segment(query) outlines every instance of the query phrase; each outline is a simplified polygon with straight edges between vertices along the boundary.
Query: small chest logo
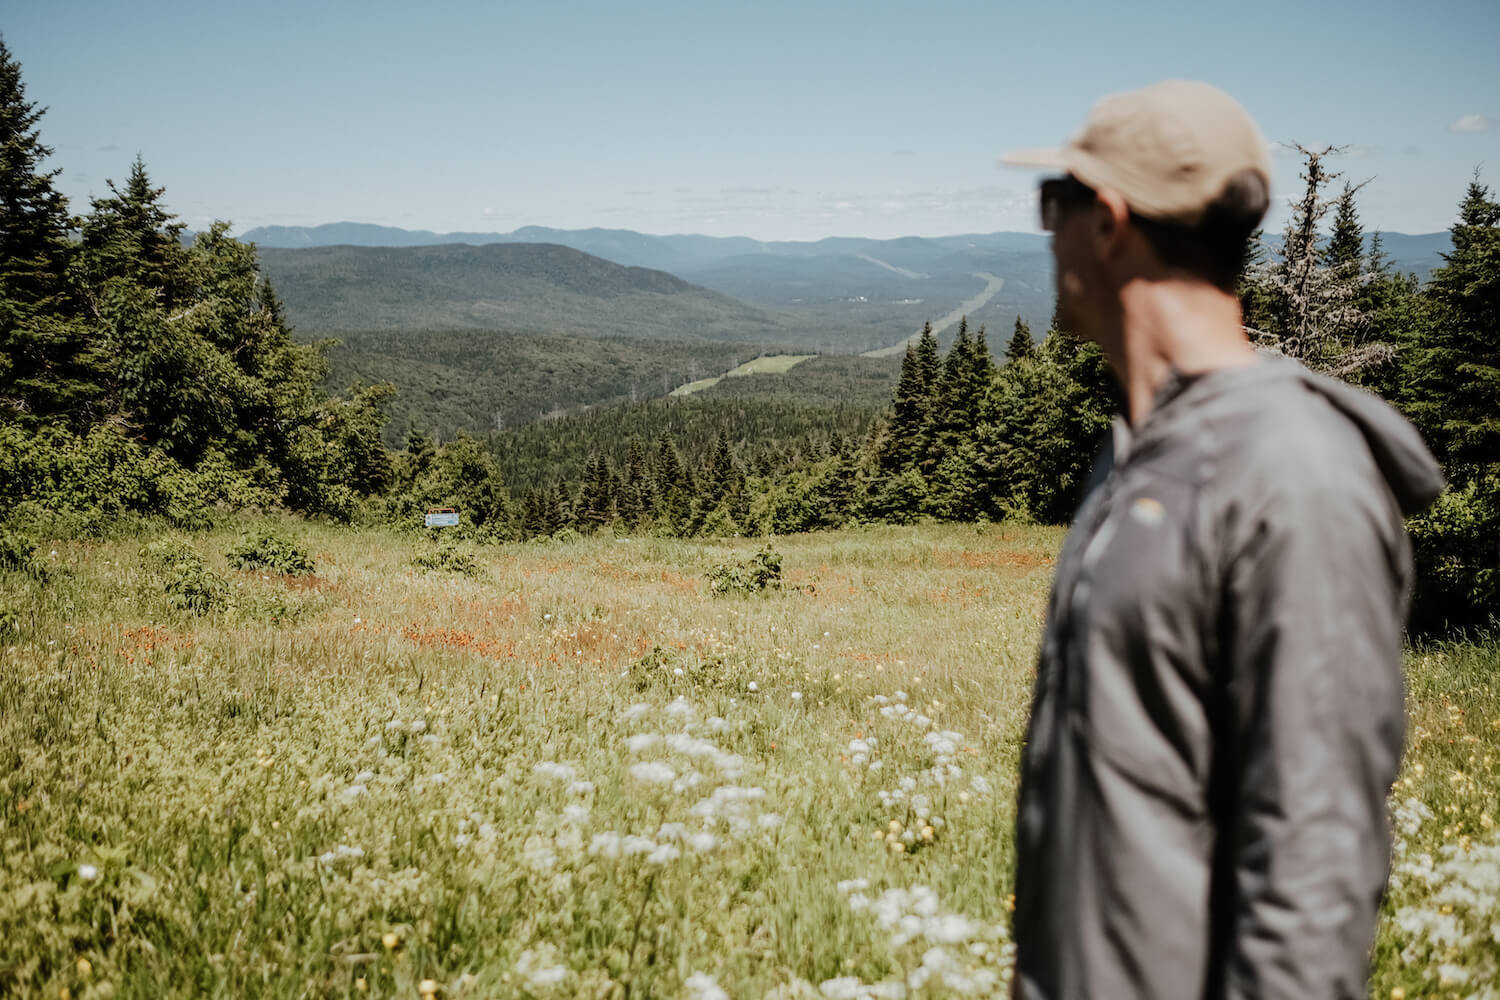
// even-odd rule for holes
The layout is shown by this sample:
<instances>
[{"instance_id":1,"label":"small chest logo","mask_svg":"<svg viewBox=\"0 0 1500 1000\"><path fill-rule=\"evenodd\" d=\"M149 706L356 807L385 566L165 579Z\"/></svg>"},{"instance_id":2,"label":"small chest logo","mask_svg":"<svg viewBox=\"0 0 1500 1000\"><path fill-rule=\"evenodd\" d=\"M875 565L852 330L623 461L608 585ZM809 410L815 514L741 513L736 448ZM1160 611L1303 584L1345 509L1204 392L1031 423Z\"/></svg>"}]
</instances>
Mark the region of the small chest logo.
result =
<instances>
[{"instance_id":1,"label":"small chest logo","mask_svg":"<svg viewBox=\"0 0 1500 1000\"><path fill-rule=\"evenodd\" d=\"M1147 497L1142 497L1135 500L1130 507L1130 515L1135 521L1149 527L1159 527L1164 521L1166 517L1165 507L1157 500Z\"/></svg>"}]
</instances>

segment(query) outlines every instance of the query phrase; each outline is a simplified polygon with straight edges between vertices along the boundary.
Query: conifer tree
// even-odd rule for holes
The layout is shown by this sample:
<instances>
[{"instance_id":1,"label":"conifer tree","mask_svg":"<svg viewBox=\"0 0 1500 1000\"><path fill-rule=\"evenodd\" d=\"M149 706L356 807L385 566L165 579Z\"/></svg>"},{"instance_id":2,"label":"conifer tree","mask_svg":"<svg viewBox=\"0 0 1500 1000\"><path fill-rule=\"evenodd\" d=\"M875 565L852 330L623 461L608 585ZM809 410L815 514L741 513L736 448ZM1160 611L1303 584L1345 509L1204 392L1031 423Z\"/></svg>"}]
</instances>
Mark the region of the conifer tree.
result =
<instances>
[{"instance_id":1,"label":"conifer tree","mask_svg":"<svg viewBox=\"0 0 1500 1000\"><path fill-rule=\"evenodd\" d=\"M190 294L187 253L180 239L186 226L166 209L162 199L165 188L152 186L142 159L138 156L122 189L112 179L106 182L112 195L92 200L92 212L84 219L81 231L81 247L91 287L103 289L111 279L123 278L152 291L161 307L171 312Z\"/></svg>"},{"instance_id":2,"label":"conifer tree","mask_svg":"<svg viewBox=\"0 0 1500 1000\"><path fill-rule=\"evenodd\" d=\"M893 394L892 410L888 431L883 441L879 459L880 467L887 472L896 472L913 466L921 452L928 407L926 391L923 386L915 348L908 344L903 357L900 378Z\"/></svg>"},{"instance_id":3,"label":"conifer tree","mask_svg":"<svg viewBox=\"0 0 1500 1000\"><path fill-rule=\"evenodd\" d=\"M53 184L61 169L43 170L43 163L54 151L42 143L37 125L47 109L27 100L19 64L0 37L0 296L13 322L40 311L61 309L66 292L64 277L70 255L68 234L71 227L65 198Z\"/></svg>"},{"instance_id":4,"label":"conifer tree","mask_svg":"<svg viewBox=\"0 0 1500 1000\"><path fill-rule=\"evenodd\" d=\"M916 344L915 359L918 383L921 395L929 408L937 390L941 374L941 365L937 340L930 322L925 322Z\"/></svg>"},{"instance_id":5,"label":"conifer tree","mask_svg":"<svg viewBox=\"0 0 1500 1000\"><path fill-rule=\"evenodd\" d=\"M1007 364L1031 356L1035 346L1030 327L1019 314L1016 318L1013 333L1007 345L1004 357Z\"/></svg>"},{"instance_id":6,"label":"conifer tree","mask_svg":"<svg viewBox=\"0 0 1500 1000\"><path fill-rule=\"evenodd\" d=\"M981 324L974 338L970 377L983 387L988 385L996 369L995 363L987 341L987 335L985 326Z\"/></svg>"},{"instance_id":7,"label":"conifer tree","mask_svg":"<svg viewBox=\"0 0 1500 1000\"><path fill-rule=\"evenodd\" d=\"M729 500L736 499L736 495L743 491L744 475L735 459L727 432L720 431L702 476L699 498L702 509L706 512L712 511Z\"/></svg>"},{"instance_id":8,"label":"conifer tree","mask_svg":"<svg viewBox=\"0 0 1500 1000\"><path fill-rule=\"evenodd\" d=\"M1449 467L1500 464L1500 204L1477 177L1470 183L1459 208L1459 218L1451 230L1452 250L1444 255L1445 265L1434 271L1426 291L1434 313L1407 352L1404 406Z\"/></svg>"},{"instance_id":9,"label":"conifer tree","mask_svg":"<svg viewBox=\"0 0 1500 1000\"><path fill-rule=\"evenodd\" d=\"M1362 185L1356 186L1346 183L1336 205L1332 232L1326 250L1328 265L1346 276L1354 277L1360 273L1365 256L1364 235L1358 216L1355 195Z\"/></svg>"},{"instance_id":10,"label":"conifer tree","mask_svg":"<svg viewBox=\"0 0 1500 1000\"><path fill-rule=\"evenodd\" d=\"M974 410L977 406L977 392L972 382L975 372L974 343L969 334L967 316L961 318L955 339L943 361L937 384L928 409L928 425L925 435L926 447L922 463L923 472L927 472L943 460L973 423Z\"/></svg>"},{"instance_id":11,"label":"conifer tree","mask_svg":"<svg viewBox=\"0 0 1500 1000\"><path fill-rule=\"evenodd\" d=\"M625 472L621 488L618 493L617 508L620 517L630 529L639 528L650 514L652 505L649 495L651 478L644 451L638 439L631 437Z\"/></svg>"},{"instance_id":12,"label":"conifer tree","mask_svg":"<svg viewBox=\"0 0 1500 1000\"><path fill-rule=\"evenodd\" d=\"M565 484L560 481L555 483L551 491L551 496L549 518L550 534L554 534L565 529L573 528L575 524L574 510L569 493Z\"/></svg>"},{"instance_id":13,"label":"conifer tree","mask_svg":"<svg viewBox=\"0 0 1500 1000\"><path fill-rule=\"evenodd\" d=\"M0 38L0 414L32 426L74 417L98 395L89 349L90 331L79 319L73 285L67 280L74 251L69 236L71 225L66 200L53 184L60 170L44 170L43 163L54 151L42 143L37 125L47 109L27 100L19 64Z\"/></svg>"},{"instance_id":14,"label":"conifer tree","mask_svg":"<svg viewBox=\"0 0 1500 1000\"><path fill-rule=\"evenodd\" d=\"M687 524L691 510L693 486L691 478L669 433L663 430L656 442L655 468L656 490L658 497L658 516L669 531L682 531Z\"/></svg>"}]
</instances>

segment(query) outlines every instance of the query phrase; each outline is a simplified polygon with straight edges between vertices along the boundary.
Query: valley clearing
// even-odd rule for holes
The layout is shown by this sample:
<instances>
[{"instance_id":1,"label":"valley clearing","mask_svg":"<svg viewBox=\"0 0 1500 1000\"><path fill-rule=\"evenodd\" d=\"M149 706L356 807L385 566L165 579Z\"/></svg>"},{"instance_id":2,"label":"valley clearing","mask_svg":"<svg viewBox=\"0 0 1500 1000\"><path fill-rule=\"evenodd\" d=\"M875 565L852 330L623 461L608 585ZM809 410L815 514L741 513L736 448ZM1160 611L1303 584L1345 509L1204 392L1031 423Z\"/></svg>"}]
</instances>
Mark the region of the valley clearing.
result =
<instances>
[{"instance_id":1,"label":"valley clearing","mask_svg":"<svg viewBox=\"0 0 1500 1000\"><path fill-rule=\"evenodd\" d=\"M740 365L720 375L690 382L678 387L668 394L672 396L685 396L711 388L725 378L747 376L757 374L784 374L799 364L817 356L813 354L801 355L782 354L762 356Z\"/></svg>"},{"instance_id":2,"label":"valley clearing","mask_svg":"<svg viewBox=\"0 0 1500 1000\"><path fill-rule=\"evenodd\" d=\"M175 540L203 557L201 572L140 537L43 544L33 570L4 570L0 622L0 994L51 998L241 996L836 998L1006 996L1015 774L1044 602L1060 529L1005 525L874 527L774 539L783 588L739 594L772 575L728 572L765 542L600 537L483 547L284 519L245 520ZM1481 992L1496 981L1500 717L1497 646L1450 644L1409 654L1410 753L1395 795L1399 852L1377 949L1373 997ZM311 576L231 569L224 554L248 531L273 531L301 545L316 563ZM208 595L201 616L183 609L195 586ZM731 593L712 597L710 575Z\"/></svg>"},{"instance_id":3,"label":"valley clearing","mask_svg":"<svg viewBox=\"0 0 1500 1000\"><path fill-rule=\"evenodd\" d=\"M986 305L1004 287L1005 279L988 273L976 272L973 276L985 281L985 287L973 297L964 301L956 308L932 323L933 332L937 334ZM893 345L863 353L864 357L883 357L892 356L902 353L908 345L914 345L920 336L920 331Z\"/></svg>"}]
</instances>

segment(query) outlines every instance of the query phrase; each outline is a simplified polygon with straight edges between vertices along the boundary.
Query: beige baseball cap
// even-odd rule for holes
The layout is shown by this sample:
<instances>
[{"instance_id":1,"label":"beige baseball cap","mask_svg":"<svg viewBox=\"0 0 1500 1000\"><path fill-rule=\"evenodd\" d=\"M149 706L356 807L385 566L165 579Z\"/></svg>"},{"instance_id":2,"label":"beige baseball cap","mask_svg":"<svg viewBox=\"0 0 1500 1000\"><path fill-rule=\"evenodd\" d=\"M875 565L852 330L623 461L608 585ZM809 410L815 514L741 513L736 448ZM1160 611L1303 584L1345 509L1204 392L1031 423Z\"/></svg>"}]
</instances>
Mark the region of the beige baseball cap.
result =
<instances>
[{"instance_id":1,"label":"beige baseball cap","mask_svg":"<svg viewBox=\"0 0 1500 1000\"><path fill-rule=\"evenodd\" d=\"M1269 188L1271 171L1268 144L1248 112L1225 92L1203 82L1168 80L1142 89L1106 97L1094 106L1082 130L1059 149L1018 151L1001 158L1004 165L1065 170L1092 188L1108 187L1120 193L1132 210L1145 217L1192 224L1201 220L1205 210L1235 174L1247 169L1259 171Z\"/></svg>"}]
</instances>

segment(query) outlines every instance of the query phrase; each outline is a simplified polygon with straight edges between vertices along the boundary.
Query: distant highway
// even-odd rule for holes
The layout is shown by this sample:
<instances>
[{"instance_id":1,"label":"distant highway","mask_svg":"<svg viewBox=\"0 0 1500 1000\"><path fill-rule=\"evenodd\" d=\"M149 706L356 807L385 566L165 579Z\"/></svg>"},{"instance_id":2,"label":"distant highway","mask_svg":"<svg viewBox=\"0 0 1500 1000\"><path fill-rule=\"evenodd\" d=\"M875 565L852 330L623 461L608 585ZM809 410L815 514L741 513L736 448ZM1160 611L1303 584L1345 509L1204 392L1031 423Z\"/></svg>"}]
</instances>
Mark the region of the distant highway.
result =
<instances>
[{"instance_id":1,"label":"distant highway","mask_svg":"<svg viewBox=\"0 0 1500 1000\"><path fill-rule=\"evenodd\" d=\"M1005 279L983 272L975 272L974 276L986 282L984 289L975 296L963 302L955 309L932 323L933 332L936 334L958 323L962 317L973 313L990 301L1004 287ZM896 344L887 347L865 352L864 357L887 357L902 353L908 344L914 344L920 336L920 330Z\"/></svg>"}]
</instances>

